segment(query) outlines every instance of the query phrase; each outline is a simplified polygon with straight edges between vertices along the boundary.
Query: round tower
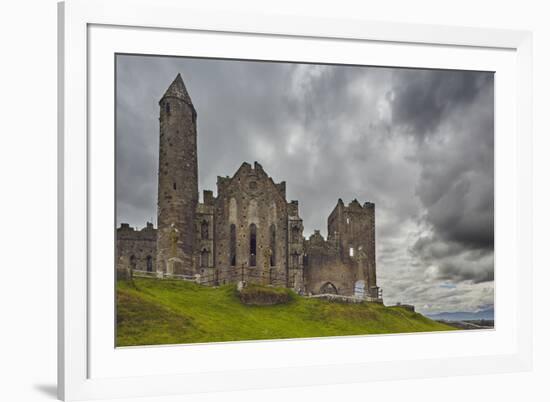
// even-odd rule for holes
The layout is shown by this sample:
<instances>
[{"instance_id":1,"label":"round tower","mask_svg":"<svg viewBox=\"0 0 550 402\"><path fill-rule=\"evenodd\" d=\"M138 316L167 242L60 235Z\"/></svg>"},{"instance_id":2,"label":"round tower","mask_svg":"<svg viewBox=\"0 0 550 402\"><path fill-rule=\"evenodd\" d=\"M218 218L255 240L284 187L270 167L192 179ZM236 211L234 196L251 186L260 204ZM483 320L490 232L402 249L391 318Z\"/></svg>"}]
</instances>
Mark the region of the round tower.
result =
<instances>
[{"instance_id":1,"label":"round tower","mask_svg":"<svg viewBox=\"0 0 550 402\"><path fill-rule=\"evenodd\" d=\"M180 74L179 73L159 102L160 110L159 120L160 124L157 216L158 220L157 245L157 272L191 275L195 273L194 261L195 227L195 216L198 200L198 186L196 112Z\"/></svg>"}]
</instances>

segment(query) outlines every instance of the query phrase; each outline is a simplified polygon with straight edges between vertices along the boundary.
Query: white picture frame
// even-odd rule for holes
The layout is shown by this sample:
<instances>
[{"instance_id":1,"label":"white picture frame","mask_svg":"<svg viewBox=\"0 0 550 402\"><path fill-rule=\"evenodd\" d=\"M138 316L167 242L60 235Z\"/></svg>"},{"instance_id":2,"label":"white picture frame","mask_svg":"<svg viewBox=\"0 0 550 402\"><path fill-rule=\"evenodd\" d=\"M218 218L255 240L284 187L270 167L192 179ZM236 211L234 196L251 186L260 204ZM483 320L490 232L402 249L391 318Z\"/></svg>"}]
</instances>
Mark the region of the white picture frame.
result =
<instances>
[{"instance_id":1,"label":"white picture frame","mask_svg":"<svg viewBox=\"0 0 550 402\"><path fill-rule=\"evenodd\" d=\"M530 32L346 20L325 20L305 17L211 12L189 9L177 0L70 0L59 4L59 229L58 391L60 399L69 400L124 397L142 397L198 392L309 385L480 373L493 373L529 370L532 364L531 271L531 177L531 56L532 40ZM495 138L496 182L495 199L497 315L495 331L428 335L406 335L290 341L242 342L209 345L171 346L116 351L110 342L113 322L103 318L109 309L113 310L112 297L99 298L112 284L102 282L99 270L90 268L100 260L113 264L109 248L100 248L105 231L112 231L112 186L97 187L98 182L105 183L112 174L108 160L114 129L110 118L102 119L113 110L113 95L109 59L117 51L152 53L157 42L159 54L179 54L178 34L196 39L204 36L227 41L223 49L216 43L186 49L194 55L235 56L260 59L319 60L319 53L299 52L304 40L319 52L331 48L324 61L351 63L356 60L350 49L364 45L380 63L432 68L458 67L476 69L495 69L497 84L495 88L496 118ZM137 362L150 361L155 370L143 371ZM353 352L366 347L382 352L365 355ZM391 347L396 355L384 354ZM113 238L107 236L107 243L113 244Z\"/></svg>"}]
</instances>

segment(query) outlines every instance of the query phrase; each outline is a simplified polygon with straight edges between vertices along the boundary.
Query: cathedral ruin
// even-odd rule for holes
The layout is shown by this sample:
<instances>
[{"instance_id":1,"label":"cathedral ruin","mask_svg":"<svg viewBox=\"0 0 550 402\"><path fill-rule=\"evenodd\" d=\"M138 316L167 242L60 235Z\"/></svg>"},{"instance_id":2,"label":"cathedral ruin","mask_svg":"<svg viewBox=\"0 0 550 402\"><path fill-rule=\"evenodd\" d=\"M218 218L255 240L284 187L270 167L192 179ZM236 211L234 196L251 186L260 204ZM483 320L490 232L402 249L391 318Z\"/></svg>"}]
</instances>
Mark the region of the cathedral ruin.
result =
<instances>
[{"instance_id":1,"label":"cathedral ruin","mask_svg":"<svg viewBox=\"0 0 550 402\"><path fill-rule=\"evenodd\" d=\"M203 191L203 201L199 203L198 182L197 134L197 113L179 73L159 102L160 110L160 131L158 171L157 228L150 223L138 231L123 222L116 232L117 269L129 269L159 277L192 278L205 285L214 286L241 281L292 288L301 294L337 294L347 296L356 296L379 301L381 297L376 278L375 237L375 205L367 201L362 205L355 199L346 206L340 198L328 219L328 236L326 240L317 229L307 240L303 235L303 223L300 217L298 200L286 201L286 182L275 183L259 163L242 163L233 176L217 177L217 196L210 190Z\"/></svg>"}]
</instances>

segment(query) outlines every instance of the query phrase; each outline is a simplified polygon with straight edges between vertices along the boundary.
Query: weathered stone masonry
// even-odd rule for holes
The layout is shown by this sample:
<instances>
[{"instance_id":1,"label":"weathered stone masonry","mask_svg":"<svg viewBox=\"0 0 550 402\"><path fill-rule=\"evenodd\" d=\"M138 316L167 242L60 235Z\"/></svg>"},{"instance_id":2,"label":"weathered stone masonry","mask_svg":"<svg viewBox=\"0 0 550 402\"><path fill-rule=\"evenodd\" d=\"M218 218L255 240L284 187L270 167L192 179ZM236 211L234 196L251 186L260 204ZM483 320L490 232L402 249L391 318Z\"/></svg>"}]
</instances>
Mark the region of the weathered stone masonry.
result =
<instances>
[{"instance_id":1,"label":"weathered stone masonry","mask_svg":"<svg viewBox=\"0 0 550 402\"><path fill-rule=\"evenodd\" d=\"M148 222L145 228L138 230L133 229L127 224L122 224L117 230L117 242L116 247L118 264L126 265L135 270L154 272L156 268L157 230L153 228L153 224Z\"/></svg>"},{"instance_id":2,"label":"weathered stone masonry","mask_svg":"<svg viewBox=\"0 0 550 402\"><path fill-rule=\"evenodd\" d=\"M157 212L158 224L157 255L157 271L165 271L171 273L194 274L195 236L195 219L198 202L198 190L196 112L179 73L159 102L160 110L160 126Z\"/></svg>"},{"instance_id":3,"label":"weathered stone masonry","mask_svg":"<svg viewBox=\"0 0 550 402\"><path fill-rule=\"evenodd\" d=\"M205 284L214 285L244 281L290 287L302 293L320 294L331 293L346 295L358 294L377 298L375 243L375 211L373 203L361 203L354 199L347 207L340 198L328 219L328 237L326 241L317 230L308 240L303 237L303 222L300 217L298 201L286 201L286 182L275 183L259 163L243 163L232 177L217 177L217 196L207 189L203 193L203 202L199 204L198 189L197 133L197 114L179 73L160 101L159 123L160 127L157 212L158 228L149 223L143 230L136 230L123 223L117 230L117 268L130 267L137 270L180 275L200 275Z\"/></svg>"}]
</instances>

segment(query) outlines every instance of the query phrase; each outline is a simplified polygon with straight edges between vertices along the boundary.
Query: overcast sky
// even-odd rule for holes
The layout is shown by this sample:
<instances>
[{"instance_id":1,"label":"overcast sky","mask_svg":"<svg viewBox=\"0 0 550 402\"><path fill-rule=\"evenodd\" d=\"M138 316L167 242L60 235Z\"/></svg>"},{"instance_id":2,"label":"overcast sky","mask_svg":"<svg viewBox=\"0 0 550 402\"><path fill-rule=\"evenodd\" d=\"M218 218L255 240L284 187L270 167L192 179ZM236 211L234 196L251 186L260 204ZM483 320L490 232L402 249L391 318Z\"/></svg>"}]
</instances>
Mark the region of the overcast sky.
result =
<instances>
[{"instance_id":1,"label":"overcast sky","mask_svg":"<svg viewBox=\"0 0 550 402\"><path fill-rule=\"evenodd\" d=\"M492 73L279 63L161 57L117 56L117 223L124 222L141 229L147 220L156 223L159 116L158 101L177 74L181 73L198 114L199 191L210 189L216 194L216 177L234 174L243 161L260 163L276 182L287 181L287 200L299 200L306 236L318 229L326 236L328 215L341 197L346 204L355 198L376 203L377 271L386 304L398 302L414 304L420 312L475 311L492 306L494 301L493 214L494 79Z\"/></svg>"}]
</instances>

